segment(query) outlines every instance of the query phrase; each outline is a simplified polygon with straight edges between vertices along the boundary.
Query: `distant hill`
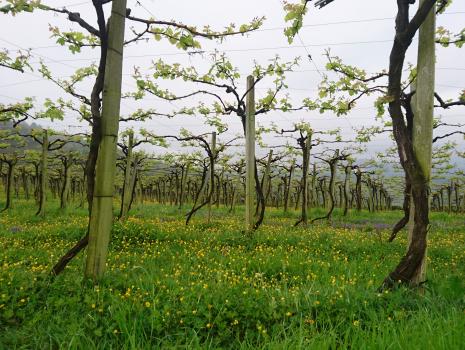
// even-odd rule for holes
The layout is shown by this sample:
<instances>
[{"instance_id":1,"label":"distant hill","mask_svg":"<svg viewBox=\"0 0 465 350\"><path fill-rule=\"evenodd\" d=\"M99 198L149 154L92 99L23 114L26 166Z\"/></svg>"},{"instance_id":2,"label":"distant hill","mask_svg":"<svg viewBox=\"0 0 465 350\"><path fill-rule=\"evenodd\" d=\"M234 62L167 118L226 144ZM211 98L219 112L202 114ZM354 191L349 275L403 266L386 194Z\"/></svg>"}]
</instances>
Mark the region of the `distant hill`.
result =
<instances>
[{"instance_id":1,"label":"distant hill","mask_svg":"<svg viewBox=\"0 0 465 350\"><path fill-rule=\"evenodd\" d=\"M8 130L15 131L22 135L26 135L31 134L33 130L38 129L42 129L41 125L34 123L30 123L24 122L15 128L13 127L13 123L9 121L5 122L0 122L0 131L4 130ZM19 149L30 150L40 150L41 148L39 144L35 142L33 138L29 137L24 137L21 144L15 141L2 140L1 142L9 144L14 147L17 151ZM71 143L67 145L62 149L69 151L87 152L87 148L79 144ZM13 150L9 147L4 149L0 149L0 153L7 153ZM50 141L56 140L55 139L60 136L50 136Z\"/></svg>"}]
</instances>

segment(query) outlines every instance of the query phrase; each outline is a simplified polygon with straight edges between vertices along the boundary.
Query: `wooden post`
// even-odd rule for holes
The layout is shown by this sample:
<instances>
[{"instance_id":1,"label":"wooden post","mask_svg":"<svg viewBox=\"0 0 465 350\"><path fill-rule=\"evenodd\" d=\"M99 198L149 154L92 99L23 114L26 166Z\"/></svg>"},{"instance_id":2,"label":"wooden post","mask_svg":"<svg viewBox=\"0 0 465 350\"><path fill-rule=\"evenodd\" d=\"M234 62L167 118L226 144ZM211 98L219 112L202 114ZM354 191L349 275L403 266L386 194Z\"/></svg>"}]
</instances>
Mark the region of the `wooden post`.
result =
<instances>
[{"instance_id":1,"label":"wooden post","mask_svg":"<svg viewBox=\"0 0 465 350\"><path fill-rule=\"evenodd\" d=\"M128 213L134 201L135 198L136 202L136 204L139 199L137 198L138 196L136 192L138 192L136 188L136 182L138 179L138 156L136 155L133 160L133 164L134 164L132 167L130 181L129 186L131 190L130 195L128 199Z\"/></svg>"},{"instance_id":2,"label":"wooden post","mask_svg":"<svg viewBox=\"0 0 465 350\"><path fill-rule=\"evenodd\" d=\"M216 132L212 132L211 139L211 143L210 148L211 146L212 157L210 161L210 178L208 200L208 218L207 222L210 223L211 219L212 199L214 191L214 181L215 171L214 169L216 153Z\"/></svg>"},{"instance_id":3,"label":"wooden post","mask_svg":"<svg viewBox=\"0 0 465 350\"><path fill-rule=\"evenodd\" d=\"M247 79L246 113L246 131L245 129L246 137L246 183L245 181L246 188L245 209L246 215L245 225L246 232L251 232L253 228L254 200L256 196L255 193L255 109L254 86L254 80L253 76L248 76Z\"/></svg>"},{"instance_id":4,"label":"wooden post","mask_svg":"<svg viewBox=\"0 0 465 350\"><path fill-rule=\"evenodd\" d=\"M270 175L272 158L273 154L273 150L271 149L269 152L265 170L265 172L262 185L262 191L264 195L265 201L265 205L268 198L268 194L269 194L268 190L270 182Z\"/></svg>"},{"instance_id":5,"label":"wooden post","mask_svg":"<svg viewBox=\"0 0 465 350\"><path fill-rule=\"evenodd\" d=\"M290 194L291 189L292 177L295 165L295 159L292 159L291 165L289 170L289 174L287 179L285 183L284 196L284 212L287 212L288 210Z\"/></svg>"},{"instance_id":6,"label":"wooden post","mask_svg":"<svg viewBox=\"0 0 465 350\"><path fill-rule=\"evenodd\" d=\"M69 195L70 191L71 167L73 161L73 157L71 153L66 159L66 154L63 160L64 170L63 180L64 182L62 187L60 208L64 210L66 210L68 206Z\"/></svg>"},{"instance_id":7,"label":"wooden post","mask_svg":"<svg viewBox=\"0 0 465 350\"><path fill-rule=\"evenodd\" d=\"M4 208L2 211L6 210L7 209L12 209L13 207L12 188L12 184L14 176L14 170L17 161L14 158L7 162L8 166L6 184L6 203Z\"/></svg>"},{"instance_id":8,"label":"wooden post","mask_svg":"<svg viewBox=\"0 0 465 350\"><path fill-rule=\"evenodd\" d=\"M133 153L134 137L134 133L131 129L128 133L128 143L126 160L125 175L123 189L121 208L120 216L120 220L124 221L127 219L130 205L133 193L133 189L131 185L131 181L132 177L131 174L133 170Z\"/></svg>"},{"instance_id":9,"label":"wooden post","mask_svg":"<svg viewBox=\"0 0 465 350\"><path fill-rule=\"evenodd\" d=\"M348 212L349 205L350 185L350 180L352 172L352 161L349 161L348 165L345 168L344 189L344 199L343 216L346 216Z\"/></svg>"},{"instance_id":10,"label":"wooden post","mask_svg":"<svg viewBox=\"0 0 465 350\"><path fill-rule=\"evenodd\" d=\"M304 226L307 226L308 222L308 182L308 178L310 159L312 133L308 132L305 142L304 149L302 169L303 172L302 177L302 202L301 219Z\"/></svg>"},{"instance_id":11,"label":"wooden post","mask_svg":"<svg viewBox=\"0 0 465 350\"><path fill-rule=\"evenodd\" d=\"M310 187L311 185L311 204L313 207L317 207L319 206L317 192L316 184L317 178L316 165L317 164L313 163L313 169L311 181Z\"/></svg>"},{"instance_id":12,"label":"wooden post","mask_svg":"<svg viewBox=\"0 0 465 350\"><path fill-rule=\"evenodd\" d=\"M85 271L85 276L92 279L94 283L101 279L105 270L108 247L113 220L113 209L114 181L116 169L116 157L120 110L124 36L126 12L126 0L113 0L111 15L109 21L108 48L105 71L102 103L102 137L99 147L96 169L96 177L89 228L89 237L87 257Z\"/></svg>"},{"instance_id":13,"label":"wooden post","mask_svg":"<svg viewBox=\"0 0 465 350\"><path fill-rule=\"evenodd\" d=\"M356 169L356 207L357 211L361 211L362 209L362 195L361 180L362 174L361 170L359 166L357 166Z\"/></svg>"},{"instance_id":14,"label":"wooden post","mask_svg":"<svg viewBox=\"0 0 465 350\"><path fill-rule=\"evenodd\" d=\"M188 198L187 197L189 193L188 183L187 181L190 165L190 161L187 161L187 162L184 168L183 167L181 182L181 186L180 193L181 191L180 198L179 209L182 209L184 202L185 197L187 202ZM186 191L186 186L187 186L187 190Z\"/></svg>"},{"instance_id":15,"label":"wooden post","mask_svg":"<svg viewBox=\"0 0 465 350\"><path fill-rule=\"evenodd\" d=\"M428 184L431 178L432 150L433 120L434 98L435 68L435 8L433 7L425 20L419 29L419 39L417 65L416 90L415 94L412 99L412 107L414 115L412 135L415 157ZM427 251L425 251L421 266L412 283L417 286L426 280L426 261ZM413 228L415 209L413 201L411 201L410 212L409 235L408 234L409 247L412 242ZM421 0L420 6L427 0Z\"/></svg>"},{"instance_id":16,"label":"wooden post","mask_svg":"<svg viewBox=\"0 0 465 350\"><path fill-rule=\"evenodd\" d=\"M328 219L329 220L335 205L335 183L337 175L337 164L338 162L337 157L338 159L340 153L339 149L336 149L335 152L334 156L334 160L330 162L330 181L328 186L329 190L330 208Z\"/></svg>"},{"instance_id":17,"label":"wooden post","mask_svg":"<svg viewBox=\"0 0 465 350\"><path fill-rule=\"evenodd\" d=\"M38 211L36 215L43 217L45 217L45 212L46 194L48 175L48 151L49 145L48 132L45 128L43 131L42 144L42 152L40 166L41 170L40 187L40 196L39 207Z\"/></svg>"}]
</instances>

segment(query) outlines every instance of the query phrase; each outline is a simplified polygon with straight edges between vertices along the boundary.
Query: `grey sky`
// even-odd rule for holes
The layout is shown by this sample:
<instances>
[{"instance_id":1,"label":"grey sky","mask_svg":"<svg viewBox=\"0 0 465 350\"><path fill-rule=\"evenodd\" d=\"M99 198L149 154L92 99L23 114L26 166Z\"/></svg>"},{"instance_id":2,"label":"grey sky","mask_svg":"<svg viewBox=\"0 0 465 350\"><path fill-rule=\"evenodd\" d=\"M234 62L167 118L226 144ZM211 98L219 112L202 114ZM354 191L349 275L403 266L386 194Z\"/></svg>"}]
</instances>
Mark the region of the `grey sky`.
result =
<instances>
[{"instance_id":1,"label":"grey sky","mask_svg":"<svg viewBox=\"0 0 465 350\"><path fill-rule=\"evenodd\" d=\"M208 51L216 49L224 51L245 77L250 71L254 60L264 64L276 55L288 60L301 55L300 67L288 76L289 93L296 106L305 97L315 97L318 84L326 62L323 56L324 49L331 48L332 54L339 56L347 63L356 65L371 72L386 68L394 31L395 1L368 0L336 1L320 11L312 7L305 18L304 27L291 46L283 34L284 14L280 0L226 1L203 0L197 1L174 1L140 0L141 6L135 0L128 0L128 6L137 17L155 17L159 19L173 20L200 27L207 24L217 30L232 22L238 24L246 22L255 17L266 16L266 20L261 30L248 35L229 38L221 44L214 41L202 41L202 49ZM33 62L43 59L56 77L70 76L76 68L95 62L99 53L96 49L83 49L81 53L73 55L50 38L49 24L65 30L78 27L69 23L64 16L37 11L32 14L21 14L15 17L0 15L0 47L12 50L32 48ZM125 48L124 91L135 91L135 86L131 76L134 66L140 67L143 74L150 65L152 60L161 58L169 63L193 64L201 70L209 65L208 56L190 55L177 49L165 41L152 40ZM329 112L321 116L318 112L280 113L271 113L258 119L259 123L266 125L273 121L284 128L289 127L293 121L306 120L318 129L340 127L344 136L349 137L353 135L352 127L373 125L375 112L371 98L361 100L350 116L337 118ZM33 95L40 101L47 97L55 98L61 96L68 98L57 87L43 79L37 71L22 74L2 69L0 83L0 102L9 103ZM456 98L464 87L465 69L465 49L437 47L437 91L446 98ZM158 134L176 133L183 126L195 132L206 132L210 130L193 117L178 117L171 120L155 118L142 126ZM455 32L461 30L465 22L465 1L455 0L446 13L438 18L438 26L444 26ZM169 112L185 103L177 101L174 105L148 96L143 102L123 101L122 113L127 114L136 108L155 108L160 111ZM90 1L42 1L49 5L58 7L66 5L94 23L93 8ZM73 131L87 128L86 123L79 122L75 115L70 114L65 121L53 123L55 127ZM438 111L449 122L463 121L463 109L456 108L448 111ZM193 90L196 86L162 81L160 85L179 93ZM380 151L389 143L385 135L374 140L368 147L373 151ZM239 120L231 116L225 119L230 125L230 135L240 131ZM415 62L416 48L415 42L409 51L408 62ZM259 97L264 91L263 86L271 86L270 82L264 82L256 93ZM90 91L90 83L82 86L83 92ZM105 5L105 11L109 13L110 5ZM311 54L313 62L308 60L307 53ZM456 138L463 144L464 139ZM121 125L122 130L129 125Z\"/></svg>"}]
</instances>

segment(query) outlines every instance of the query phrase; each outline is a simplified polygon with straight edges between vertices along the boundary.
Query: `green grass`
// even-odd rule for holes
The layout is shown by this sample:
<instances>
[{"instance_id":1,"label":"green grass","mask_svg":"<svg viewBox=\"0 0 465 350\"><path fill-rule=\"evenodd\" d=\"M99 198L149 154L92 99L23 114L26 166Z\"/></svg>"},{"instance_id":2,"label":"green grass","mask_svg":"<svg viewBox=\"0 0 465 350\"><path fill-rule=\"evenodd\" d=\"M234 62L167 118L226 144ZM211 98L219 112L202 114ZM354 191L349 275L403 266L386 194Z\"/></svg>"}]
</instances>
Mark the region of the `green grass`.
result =
<instances>
[{"instance_id":1,"label":"green grass","mask_svg":"<svg viewBox=\"0 0 465 350\"><path fill-rule=\"evenodd\" d=\"M326 349L461 349L465 343L465 235L463 215L433 213L428 258L428 281L423 295L402 287L392 292L379 294L375 291L386 275L399 261L406 247L405 231L393 244L385 243L390 231L384 228L397 220L401 212L353 213L344 219L337 210L331 226L323 222L305 229L292 227L299 213L270 209L263 226L252 238L244 237L241 208L232 216L224 208L214 209L212 223L208 225L202 211L187 228L183 222L185 210L151 204L137 206L127 223L115 223L108 263L108 271L100 286L95 287L82 280L83 253L51 284L47 277L51 266L86 231L86 210L80 209L61 213L53 202L45 220L34 217L32 204L18 201L17 208L0 216L0 349L151 349L155 348ZM317 209L311 213L313 218L323 212Z\"/></svg>"}]
</instances>

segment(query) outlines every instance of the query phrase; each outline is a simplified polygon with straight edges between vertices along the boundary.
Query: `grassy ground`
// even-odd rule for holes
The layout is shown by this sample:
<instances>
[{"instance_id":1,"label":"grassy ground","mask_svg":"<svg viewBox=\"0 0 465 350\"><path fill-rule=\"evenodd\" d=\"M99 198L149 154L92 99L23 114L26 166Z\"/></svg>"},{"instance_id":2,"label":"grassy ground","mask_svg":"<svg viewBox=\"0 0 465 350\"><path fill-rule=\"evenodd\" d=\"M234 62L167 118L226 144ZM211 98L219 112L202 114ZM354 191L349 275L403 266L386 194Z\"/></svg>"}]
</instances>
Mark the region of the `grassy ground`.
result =
<instances>
[{"instance_id":1,"label":"grassy ground","mask_svg":"<svg viewBox=\"0 0 465 350\"><path fill-rule=\"evenodd\" d=\"M45 220L35 218L32 205L19 202L15 210L0 215L0 349L95 349L207 348L322 349L332 348L372 349L463 349L465 342L465 216L434 213L430 233L428 281L423 296L404 288L380 294L375 291L383 279L399 260L406 247L405 231L393 244L385 243L389 233L386 227L399 217L399 212L352 214L343 221L337 213L332 225L320 224L307 228L292 228L298 213L269 210L264 226L250 239L241 234L243 221L240 212L232 216L222 209L214 210L212 224L206 224L203 214L196 216L187 228L183 221L183 211L151 204L136 208L128 222L115 224L106 278L97 288L82 281L83 255L73 261L61 276L51 284L47 278L51 266L85 231L87 223L85 209L62 213L53 205Z\"/></svg>"}]
</instances>

